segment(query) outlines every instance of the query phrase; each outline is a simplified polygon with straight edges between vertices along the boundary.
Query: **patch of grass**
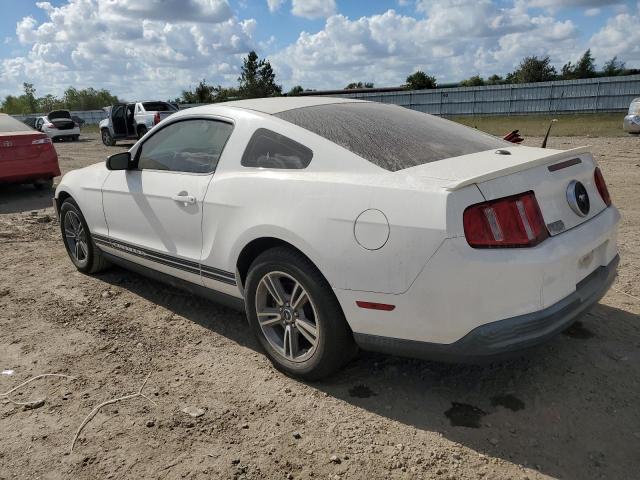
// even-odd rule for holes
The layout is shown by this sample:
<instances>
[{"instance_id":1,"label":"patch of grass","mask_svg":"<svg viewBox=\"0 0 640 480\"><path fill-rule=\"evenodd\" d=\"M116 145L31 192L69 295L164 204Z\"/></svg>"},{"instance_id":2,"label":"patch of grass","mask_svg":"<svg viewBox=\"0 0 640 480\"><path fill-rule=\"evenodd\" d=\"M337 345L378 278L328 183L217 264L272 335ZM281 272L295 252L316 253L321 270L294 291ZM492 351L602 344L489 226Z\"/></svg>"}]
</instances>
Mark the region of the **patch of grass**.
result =
<instances>
[{"instance_id":1,"label":"patch of grass","mask_svg":"<svg viewBox=\"0 0 640 480\"><path fill-rule=\"evenodd\" d=\"M544 136L551 120L555 117L559 121L552 126L551 136L578 136L601 137L616 137L628 135L621 129L625 113L595 113L593 114L548 115L487 116L477 116L449 117L449 119L494 135L503 136L513 130L518 129L523 137Z\"/></svg>"},{"instance_id":2,"label":"patch of grass","mask_svg":"<svg viewBox=\"0 0 640 480\"><path fill-rule=\"evenodd\" d=\"M85 124L81 129L81 133L97 133L99 132L99 128L97 124Z\"/></svg>"}]
</instances>

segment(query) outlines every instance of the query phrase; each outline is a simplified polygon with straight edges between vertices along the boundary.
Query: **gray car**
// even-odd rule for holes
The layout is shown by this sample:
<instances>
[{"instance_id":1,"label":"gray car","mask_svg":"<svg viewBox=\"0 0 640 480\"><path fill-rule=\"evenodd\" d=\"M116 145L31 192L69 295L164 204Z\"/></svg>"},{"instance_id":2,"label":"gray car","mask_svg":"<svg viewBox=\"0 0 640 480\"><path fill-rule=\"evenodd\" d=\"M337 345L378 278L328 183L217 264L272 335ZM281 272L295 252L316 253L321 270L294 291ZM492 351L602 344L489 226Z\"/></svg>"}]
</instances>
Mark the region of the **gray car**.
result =
<instances>
[{"instance_id":1,"label":"gray car","mask_svg":"<svg viewBox=\"0 0 640 480\"><path fill-rule=\"evenodd\" d=\"M633 134L640 134L640 97L633 99L630 105L628 113L625 117L623 121L623 127L624 131Z\"/></svg>"}]
</instances>

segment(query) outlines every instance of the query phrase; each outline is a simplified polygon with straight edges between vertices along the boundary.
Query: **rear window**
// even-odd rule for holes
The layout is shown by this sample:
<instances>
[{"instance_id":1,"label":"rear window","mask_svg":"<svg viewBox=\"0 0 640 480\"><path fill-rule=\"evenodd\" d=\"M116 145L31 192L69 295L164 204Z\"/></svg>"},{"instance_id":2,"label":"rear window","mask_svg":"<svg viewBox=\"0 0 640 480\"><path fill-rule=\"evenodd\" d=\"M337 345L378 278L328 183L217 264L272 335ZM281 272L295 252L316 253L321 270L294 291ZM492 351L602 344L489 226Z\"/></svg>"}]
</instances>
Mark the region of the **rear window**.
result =
<instances>
[{"instance_id":1,"label":"rear window","mask_svg":"<svg viewBox=\"0 0 640 480\"><path fill-rule=\"evenodd\" d=\"M158 111L162 112L167 111L174 111L176 110L171 104L163 102L143 102L143 106L146 111Z\"/></svg>"},{"instance_id":2,"label":"rear window","mask_svg":"<svg viewBox=\"0 0 640 480\"><path fill-rule=\"evenodd\" d=\"M628 113L630 115L640 115L640 101L638 101L634 100L630 105Z\"/></svg>"},{"instance_id":3,"label":"rear window","mask_svg":"<svg viewBox=\"0 0 640 480\"><path fill-rule=\"evenodd\" d=\"M313 156L313 152L305 146L284 136L272 131L260 127L252 136L241 159L241 165L247 167L289 169L305 169L309 164Z\"/></svg>"},{"instance_id":4,"label":"rear window","mask_svg":"<svg viewBox=\"0 0 640 480\"><path fill-rule=\"evenodd\" d=\"M0 114L0 133L13 132L21 132L33 130L30 127L23 123L8 115Z\"/></svg>"},{"instance_id":5,"label":"rear window","mask_svg":"<svg viewBox=\"0 0 640 480\"><path fill-rule=\"evenodd\" d=\"M294 109L274 114L278 117L315 133L345 148L378 166L390 171L395 171L452 157L514 145L497 138L454 122L398 106L375 103L354 103L324 105Z\"/></svg>"}]
</instances>

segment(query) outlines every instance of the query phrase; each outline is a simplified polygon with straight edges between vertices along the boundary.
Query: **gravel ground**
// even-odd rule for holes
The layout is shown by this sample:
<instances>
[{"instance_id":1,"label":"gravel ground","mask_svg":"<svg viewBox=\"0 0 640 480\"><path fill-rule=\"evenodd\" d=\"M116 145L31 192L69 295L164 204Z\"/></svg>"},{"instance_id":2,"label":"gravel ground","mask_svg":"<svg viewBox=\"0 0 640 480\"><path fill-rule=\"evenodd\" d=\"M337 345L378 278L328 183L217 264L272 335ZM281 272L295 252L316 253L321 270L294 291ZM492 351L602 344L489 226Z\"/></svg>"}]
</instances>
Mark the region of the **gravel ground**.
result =
<instances>
[{"instance_id":1,"label":"gravel ground","mask_svg":"<svg viewBox=\"0 0 640 480\"><path fill-rule=\"evenodd\" d=\"M67 258L48 197L28 187L1 187L0 196L0 370L11 369L13 374L0 374L0 394L37 374L57 373L75 376L74 380L42 378L13 393L14 402L45 398L31 410L0 397L0 479L245 478L366 478L509 479L513 478L632 479L640 476L640 336L639 315L640 179L639 138L571 138L553 138L550 147L566 148L591 143L623 217L620 233L621 266L615 288L571 329L526 357L480 367L447 365L362 353L335 378L309 385L276 372L261 352L240 314L118 268L92 277L78 273ZM120 148L106 148L94 134L76 143L56 143L63 172L99 161ZM140 396L103 407L83 430L72 453L69 448L77 428L95 406L109 399L137 392L148 373L152 374ZM530 144L539 145L540 139L527 139Z\"/></svg>"}]
</instances>

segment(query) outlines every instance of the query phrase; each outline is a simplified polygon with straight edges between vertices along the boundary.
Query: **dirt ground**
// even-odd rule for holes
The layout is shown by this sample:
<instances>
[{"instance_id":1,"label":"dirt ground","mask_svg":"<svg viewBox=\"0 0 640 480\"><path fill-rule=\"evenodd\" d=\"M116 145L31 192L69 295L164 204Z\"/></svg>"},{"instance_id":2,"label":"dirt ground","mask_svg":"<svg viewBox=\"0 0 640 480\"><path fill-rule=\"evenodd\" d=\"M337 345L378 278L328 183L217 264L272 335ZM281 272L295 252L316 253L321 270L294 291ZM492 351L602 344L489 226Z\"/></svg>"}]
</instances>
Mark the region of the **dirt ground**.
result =
<instances>
[{"instance_id":1,"label":"dirt ground","mask_svg":"<svg viewBox=\"0 0 640 480\"><path fill-rule=\"evenodd\" d=\"M0 187L0 370L13 370L13 375L0 374L0 394L37 374L56 373L74 376L74 380L39 378L10 396L15 402L46 398L40 407L28 410L0 396L0 479L278 478L283 479L335 478L538 479L640 479L640 281L640 138L563 138L553 138L549 146L565 148L591 143L623 218L620 230L621 265L614 289L569 331L525 357L484 366L456 366L362 353L337 376L320 383L306 384L277 373L260 351L241 314L118 268L92 277L78 273L66 256L50 203L50 193L38 193L30 187ZM103 147L94 134L76 143L56 143L63 172L99 161L121 149ZM71 454L69 449L76 430L94 407L109 399L136 392L150 373L142 396L106 406L84 428ZM532 138L526 142L539 146L540 139Z\"/></svg>"}]
</instances>

